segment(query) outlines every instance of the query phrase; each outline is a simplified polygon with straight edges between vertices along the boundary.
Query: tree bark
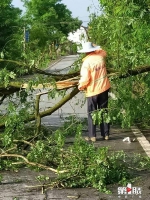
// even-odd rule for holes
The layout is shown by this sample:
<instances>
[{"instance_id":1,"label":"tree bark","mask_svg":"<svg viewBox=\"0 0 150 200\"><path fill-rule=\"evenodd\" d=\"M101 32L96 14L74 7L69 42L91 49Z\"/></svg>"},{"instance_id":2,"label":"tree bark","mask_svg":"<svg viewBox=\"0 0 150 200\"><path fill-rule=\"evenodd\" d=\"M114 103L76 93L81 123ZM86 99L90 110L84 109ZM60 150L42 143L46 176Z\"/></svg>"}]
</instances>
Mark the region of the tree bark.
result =
<instances>
[{"instance_id":1,"label":"tree bark","mask_svg":"<svg viewBox=\"0 0 150 200\"><path fill-rule=\"evenodd\" d=\"M35 114L36 128L36 134L37 136L40 132L41 126L41 118L39 110L39 106L41 94L37 94L36 96L35 105Z\"/></svg>"},{"instance_id":2,"label":"tree bark","mask_svg":"<svg viewBox=\"0 0 150 200\"><path fill-rule=\"evenodd\" d=\"M150 66L141 66L143 67L139 67L136 69L132 70L128 70L125 74L121 75L120 74L118 78L126 78L130 76L134 76L142 73L149 72L150 72Z\"/></svg>"},{"instance_id":3,"label":"tree bark","mask_svg":"<svg viewBox=\"0 0 150 200\"><path fill-rule=\"evenodd\" d=\"M143 66L133 70L128 70L126 73L122 74L122 72L116 71L112 69L108 69L108 77L113 77L113 75L115 79L120 78L129 78L127 77L138 75L142 73L149 72L150 70L150 66ZM76 80L74 81L73 82L74 86L77 86L79 78L79 72L77 72L70 74L65 74L67 75L61 74L55 74L47 73L41 70L37 71L40 73L46 74L50 76L56 80L57 81L58 81L58 84L62 82L59 82L61 79L61 81L66 80L64 81L69 81ZM22 86L26 85L27 88L28 84L21 84L23 83L16 81L17 82L12 81L14 82L10 82L7 88L4 87L4 85L0 84L0 96L12 94L18 91L24 87ZM50 89L50 83L45 83L45 86L48 86ZM41 89L42 87L42 83L40 87ZM64 89L66 88L65 86ZM37 88L36 86L35 88ZM61 88L62 90L62 87Z\"/></svg>"}]
</instances>

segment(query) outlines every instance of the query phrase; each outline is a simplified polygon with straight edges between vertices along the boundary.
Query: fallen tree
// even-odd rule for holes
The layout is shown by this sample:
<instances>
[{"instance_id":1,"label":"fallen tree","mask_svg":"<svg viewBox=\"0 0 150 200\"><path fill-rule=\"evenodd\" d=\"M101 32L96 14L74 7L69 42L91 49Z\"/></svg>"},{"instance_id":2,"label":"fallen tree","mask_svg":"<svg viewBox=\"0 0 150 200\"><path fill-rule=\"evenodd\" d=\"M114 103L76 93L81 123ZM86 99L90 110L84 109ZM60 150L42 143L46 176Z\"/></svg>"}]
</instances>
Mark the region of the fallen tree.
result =
<instances>
[{"instance_id":1,"label":"fallen tree","mask_svg":"<svg viewBox=\"0 0 150 200\"><path fill-rule=\"evenodd\" d=\"M79 71L71 73L64 74L58 73L52 73L33 67L32 69L32 73L41 74L46 75L55 81L56 81L55 84L51 84L51 82L34 85L32 85L32 88L36 90L37 89L41 89L45 88L49 91L54 89L59 90L67 89L76 87L75 88L72 92L68 94L63 98L56 105L51 108L39 113L38 114L41 118L50 115L62 106L79 92L77 88L78 82L80 77L79 75ZM18 91L23 90L29 87L29 83L23 83L22 79L18 79L15 81L10 81L6 88L4 85L0 84L0 95L2 96L1 100L1 104L6 97ZM135 69L131 70L127 70L127 71L123 73L119 71L113 70L112 68L108 69L108 77L111 79L121 79L126 78L144 73L148 73L150 70L150 66L140 66ZM36 115L31 115L28 119L28 121L31 121L37 119ZM0 128L5 127L5 122L1 123L0 124ZM27 79L26 81L31 79L32 76ZM17 63L21 66L21 63L17 62L15 63ZM39 99L42 94L43 93L39 94ZM23 64L22 64L23 67L25 65ZM6 61L9 62L11 61Z\"/></svg>"},{"instance_id":2,"label":"fallen tree","mask_svg":"<svg viewBox=\"0 0 150 200\"><path fill-rule=\"evenodd\" d=\"M56 87L58 90L61 89L65 89L73 86L77 86L79 78L79 71L77 72L65 74L60 74L49 73L39 69L35 68L33 68L33 72L37 74L41 74L49 76L50 78L55 80L56 82ZM140 66L135 69L131 70L130 69L123 73L124 72L113 70L112 68L108 68L108 77L115 79L120 78L127 78L131 76L135 76L150 71L150 66ZM21 81L10 81L6 88L3 84L0 84L0 96L8 95L18 91L19 90L24 89L28 87L28 83L24 83ZM39 89L43 88L52 89L53 85L49 82L50 83L45 83L31 86L35 89Z\"/></svg>"}]
</instances>

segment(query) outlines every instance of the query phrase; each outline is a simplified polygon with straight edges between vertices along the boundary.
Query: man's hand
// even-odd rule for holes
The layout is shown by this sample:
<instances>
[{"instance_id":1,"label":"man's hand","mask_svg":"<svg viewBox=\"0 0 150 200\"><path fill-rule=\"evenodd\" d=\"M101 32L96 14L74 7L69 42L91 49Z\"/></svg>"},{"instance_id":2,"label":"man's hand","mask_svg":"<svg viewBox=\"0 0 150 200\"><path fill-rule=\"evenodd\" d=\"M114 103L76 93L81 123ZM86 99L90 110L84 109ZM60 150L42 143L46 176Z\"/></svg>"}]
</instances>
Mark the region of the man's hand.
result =
<instances>
[{"instance_id":1,"label":"man's hand","mask_svg":"<svg viewBox=\"0 0 150 200\"><path fill-rule=\"evenodd\" d=\"M79 91L80 90L84 90L84 87L83 87L79 85L78 86Z\"/></svg>"}]
</instances>

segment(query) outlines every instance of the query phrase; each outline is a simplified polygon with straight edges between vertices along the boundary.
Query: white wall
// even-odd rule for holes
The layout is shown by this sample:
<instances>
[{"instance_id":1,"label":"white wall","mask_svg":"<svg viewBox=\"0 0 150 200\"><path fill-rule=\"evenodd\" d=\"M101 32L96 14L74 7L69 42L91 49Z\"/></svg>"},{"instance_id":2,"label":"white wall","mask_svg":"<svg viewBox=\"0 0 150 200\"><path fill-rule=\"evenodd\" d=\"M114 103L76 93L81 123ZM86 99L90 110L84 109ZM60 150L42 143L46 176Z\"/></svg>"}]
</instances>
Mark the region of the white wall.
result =
<instances>
[{"instance_id":1,"label":"white wall","mask_svg":"<svg viewBox=\"0 0 150 200\"><path fill-rule=\"evenodd\" d=\"M85 29L82 27L79 28L81 29L77 29L77 31L73 33L69 33L68 37L68 41L69 40L73 42L78 44L82 44L88 40L88 39Z\"/></svg>"}]
</instances>

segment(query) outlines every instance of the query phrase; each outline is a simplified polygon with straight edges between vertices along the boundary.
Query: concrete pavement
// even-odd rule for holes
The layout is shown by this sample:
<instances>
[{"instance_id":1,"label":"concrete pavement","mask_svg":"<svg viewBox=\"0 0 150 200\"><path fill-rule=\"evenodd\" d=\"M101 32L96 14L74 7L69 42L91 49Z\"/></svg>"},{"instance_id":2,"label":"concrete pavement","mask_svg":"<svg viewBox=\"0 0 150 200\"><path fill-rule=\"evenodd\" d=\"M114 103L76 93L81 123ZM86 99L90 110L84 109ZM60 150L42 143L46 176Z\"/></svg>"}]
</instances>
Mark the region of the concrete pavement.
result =
<instances>
[{"instance_id":1,"label":"concrete pavement","mask_svg":"<svg viewBox=\"0 0 150 200\"><path fill-rule=\"evenodd\" d=\"M45 125L52 126L50 125L60 126L60 124L62 124L64 118L75 114L80 117L86 117L87 115L86 101L84 93L81 92L78 94L64 105L50 116L45 116L47 117L42 118L42 123ZM57 72L58 74L61 73L61 74L66 73L70 70L70 66L78 59L78 55L69 55L71 56L66 56L62 58L61 58L60 62L57 62L51 66L46 70L49 72ZM54 99L48 98L48 95L42 95L40 103L40 108L41 110L45 110L46 108L51 107L57 103L61 100L61 97L58 97ZM70 90L66 93L68 93L72 90Z\"/></svg>"}]
</instances>

